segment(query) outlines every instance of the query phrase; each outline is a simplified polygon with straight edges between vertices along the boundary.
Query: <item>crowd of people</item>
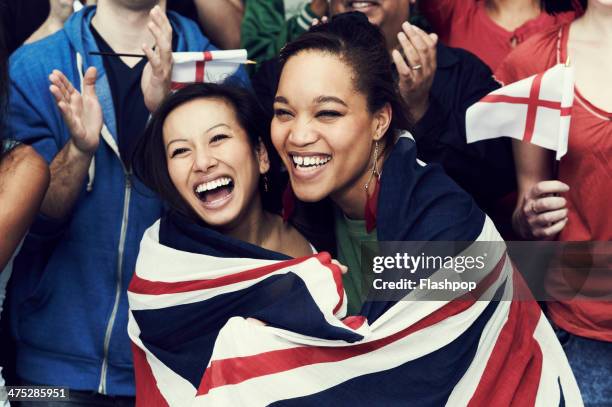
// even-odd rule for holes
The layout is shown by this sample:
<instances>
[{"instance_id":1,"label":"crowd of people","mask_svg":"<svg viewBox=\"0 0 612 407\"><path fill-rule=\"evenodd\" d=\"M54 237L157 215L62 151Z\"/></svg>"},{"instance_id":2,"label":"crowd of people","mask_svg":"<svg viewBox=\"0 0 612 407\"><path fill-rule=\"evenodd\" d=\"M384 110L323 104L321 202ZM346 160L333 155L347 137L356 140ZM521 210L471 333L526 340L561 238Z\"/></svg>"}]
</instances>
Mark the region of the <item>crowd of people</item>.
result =
<instances>
[{"instance_id":1,"label":"crowd of people","mask_svg":"<svg viewBox=\"0 0 612 407\"><path fill-rule=\"evenodd\" d=\"M69 388L72 405L151 405L159 400L140 391L150 374L133 363L138 351L127 331L130 320L128 293L139 258L140 243L146 232L159 227L159 242L178 251L242 257L263 249L261 258L280 260L303 258L324 251L336 258L347 299L347 316L365 316L371 323L391 307L369 301L363 284L361 243L392 241L475 241L491 223L506 240L611 241L612 210L606 196L612 189L612 65L612 3L608 0L193 0L96 0L75 11L73 0L49 0L47 8L27 7L28 2L0 1L0 235L0 293L1 331L0 385L59 386ZM466 110L492 91L569 61L575 69L575 87L567 155L556 163L553 151L503 137L467 144ZM547 373L558 370L561 400L571 401L572 384L564 378L566 364L572 370L585 406L612 406L612 301L604 294L600 300L523 302L512 312L526 318L544 305L547 343L564 348L547 363ZM198 83L172 90L173 52L246 48L253 65L242 66L222 84ZM444 405L451 397L440 389L437 395L403 401L425 405ZM237 242L239 255L228 255L201 236ZM456 385L473 370L446 365L445 380ZM550 284L558 291L575 289L557 273ZM519 323L506 332L508 342L524 337ZM519 402L500 394L480 406ZM533 360L516 358L517 371L528 372ZM469 344L477 346L488 338L488 324ZM423 382L406 379L407 388ZM255 326L271 322L250 318ZM607 259L597 266L612 270ZM45 404L23 401L24 406Z\"/></svg>"}]
</instances>

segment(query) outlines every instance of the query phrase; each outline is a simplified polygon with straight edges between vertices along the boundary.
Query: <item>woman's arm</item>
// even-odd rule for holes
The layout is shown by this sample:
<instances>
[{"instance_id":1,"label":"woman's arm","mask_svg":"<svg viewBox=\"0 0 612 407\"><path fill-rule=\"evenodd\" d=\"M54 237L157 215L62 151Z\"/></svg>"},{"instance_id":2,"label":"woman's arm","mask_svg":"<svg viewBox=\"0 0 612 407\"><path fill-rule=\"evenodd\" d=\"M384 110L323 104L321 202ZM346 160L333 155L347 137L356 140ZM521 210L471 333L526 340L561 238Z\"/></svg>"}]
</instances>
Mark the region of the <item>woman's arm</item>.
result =
<instances>
[{"instance_id":1,"label":"woman's arm","mask_svg":"<svg viewBox=\"0 0 612 407\"><path fill-rule=\"evenodd\" d=\"M0 162L0 217L0 271L6 266L37 213L48 186L50 177L48 166L44 159L38 155L32 147L26 145L22 145L9 152Z\"/></svg>"},{"instance_id":2,"label":"woman's arm","mask_svg":"<svg viewBox=\"0 0 612 407\"><path fill-rule=\"evenodd\" d=\"M554 158L552 152L536 146L522 142L513 140L513 150L517 175L518 193L517 203L513 215L512 224L515 231L522 237L528 239L552 239L566 226L568 212L565 198L558 195L569 191L569 186L559 181L554 180L553 167L552 163Z\"/></svg>"}]
</instances>

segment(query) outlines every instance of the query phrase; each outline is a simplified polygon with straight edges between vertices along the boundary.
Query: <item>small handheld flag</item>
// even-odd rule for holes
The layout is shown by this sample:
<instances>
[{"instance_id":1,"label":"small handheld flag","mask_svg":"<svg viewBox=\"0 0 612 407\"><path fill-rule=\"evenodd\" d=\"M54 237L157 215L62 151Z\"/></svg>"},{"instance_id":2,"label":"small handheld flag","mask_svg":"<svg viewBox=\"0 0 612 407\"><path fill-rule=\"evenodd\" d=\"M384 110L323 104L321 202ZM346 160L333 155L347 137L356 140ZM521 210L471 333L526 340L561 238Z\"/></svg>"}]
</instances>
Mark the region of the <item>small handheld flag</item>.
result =
<instances>
[{"instance_id":1,"label":"small handheld flag","mask_svg":"<svg viewBox=\"0 0 612 407\"><path fill-rule=\"evenodd\" d=\"M556 151L556 159L560 160L567 152L569 128L574 95L574 68L565 64L558 64L549 70L503 87L492 92L470 107L466 113L466 131L468 143L501 137L509 137L534 144L544 148Z\"/></svg>"},{"instance_id":2,"label":"small handheld flag","mask_svg":"<svg viewBox=\"0 0 612 407\"><path fill-rule=\"evenodd\" d=\"M194 52L173 52L172 89L178 89L185 86L190 83L205 82L210 82L219 83L236 73L240 65L249 63L246 49L240 49L236 50L229 50Z\"/></svg>"}]
</instances>

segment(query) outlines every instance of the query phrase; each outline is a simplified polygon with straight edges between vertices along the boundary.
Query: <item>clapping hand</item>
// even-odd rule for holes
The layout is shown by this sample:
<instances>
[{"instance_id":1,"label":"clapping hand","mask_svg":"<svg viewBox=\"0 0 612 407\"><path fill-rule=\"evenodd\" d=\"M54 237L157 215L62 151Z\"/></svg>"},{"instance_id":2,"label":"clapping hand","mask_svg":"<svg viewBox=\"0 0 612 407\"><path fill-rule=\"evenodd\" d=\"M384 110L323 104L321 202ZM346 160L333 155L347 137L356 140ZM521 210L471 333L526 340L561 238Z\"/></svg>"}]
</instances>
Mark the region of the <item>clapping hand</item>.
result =
<instances>
[{"instance_id":1,"label":"clapping hand","mask_svg":"<svg viewBox=\"0 0 612 407\"><path fill-rule=\"evenodd\" d=\"M145 105L150 112L154 112L159 106L171 89L171 78L173 61L172 54L172 27L166 15L159 6L155 6L150 13L151 19L147 27L153 35L155 39L155 50L146 44L141 47L149 60L144 69L141 82Z\"/></svg>"},{"instance_id":2,"label":"clapping hand","mask_svg":"<svg viewBox=\"0 0 612 407\"><path fill-rule=\"evenodd\" d=\"M427 34L419 28L404 21L402 25L402 31L397 35L401 51L397 49L392 51L392 57L399 75L399 84L400 92L413 118L418 121L423 117L429 106L429 94L437 67L436 54L436 46L438 38L436 34Z\"/></svg>"},{"instance_id":3,"label":"clapping hand","mask_svg":"<svg viewBox=\"0 0 612 407\"><path fill-rule=\"evenodd\" d=\"M50 74L49 79L51 82L50 90L54 97L63 117L69 129L71 136L70 142L81 152L89 155L93 155L97 149L99 144L100 134L103 123L103 117L102 110L95 91L96 73L96 68L90 66L84 76L82 94L78 92L62 72L55 70Z\"/></svg>"}]
</instances>

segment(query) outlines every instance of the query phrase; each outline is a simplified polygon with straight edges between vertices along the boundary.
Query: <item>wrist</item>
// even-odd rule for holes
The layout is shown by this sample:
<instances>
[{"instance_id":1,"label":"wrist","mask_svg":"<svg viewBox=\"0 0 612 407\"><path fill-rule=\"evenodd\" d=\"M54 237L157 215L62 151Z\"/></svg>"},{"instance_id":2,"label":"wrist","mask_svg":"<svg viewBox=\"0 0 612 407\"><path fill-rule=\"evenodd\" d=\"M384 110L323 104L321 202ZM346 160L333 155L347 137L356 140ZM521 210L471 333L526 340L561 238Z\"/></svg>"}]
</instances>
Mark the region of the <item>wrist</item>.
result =
<instances>
[{"instance_id":1,"label":"wrist","mask_svg":"<svg viewBox=\"0 0 612 407\"><path fill-rule=\"evenodd\" d=\"M522 209L518 208L513 212L511 222L513 230L523 239L529 240L534 238L533 237L522 212Z\"/></svg>"},{"instance_id":2,"label":"wrist","mask_svg":"<svg viewBox=\"0 0 612 407\"><path fill-rule=\"evenodd\" d=\"M80 147L78 145L72 137L67 144L69 158L70 157L77 160L82 159L90 160L94 155L96 149L88 149Z\"/></svg>"},{"instance_id":3,"label":"wrist","mask_svg":"<svg viewBox=\"0 0 612 407\"><path fill-rule=\"evenodd\" d=\"M418 102L413 102L407 101L409 111L415 123L420 121L425 115L430 105L429 98L427 95L426 97L418 99L417 98Z\"/></svg>"}]
</instances>

